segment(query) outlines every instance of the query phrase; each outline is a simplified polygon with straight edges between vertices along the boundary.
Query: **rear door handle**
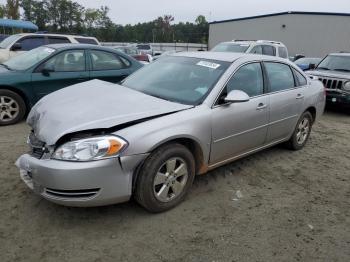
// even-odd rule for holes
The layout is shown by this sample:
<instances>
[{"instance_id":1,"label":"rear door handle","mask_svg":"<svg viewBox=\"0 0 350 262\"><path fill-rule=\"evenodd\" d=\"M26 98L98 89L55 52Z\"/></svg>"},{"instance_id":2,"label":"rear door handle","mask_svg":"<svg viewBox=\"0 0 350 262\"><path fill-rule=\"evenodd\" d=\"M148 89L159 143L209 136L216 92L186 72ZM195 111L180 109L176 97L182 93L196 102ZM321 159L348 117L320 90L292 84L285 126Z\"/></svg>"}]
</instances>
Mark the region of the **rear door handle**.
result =
<instances>
[{"instance_id":1,"label":"rear door handle","mask_svg":"<svg viewBox=\"0 0 350 262\"><path fill-rule=\"evenodd\" d=\"M304 97L302 94L298 94L296 98L297 99L303 99Z\"/></svg>"},{"instance_id":2,"label":"rear door handle","mask_svg":"<svg viewBox=\"0 0 350 262\"><path fill-rule=\"evenodd\" d=\"M262 103L259 103L259 104L256 109L257 110L261 110L267 108L267 105Z\"/></svg>"}]
</instances>

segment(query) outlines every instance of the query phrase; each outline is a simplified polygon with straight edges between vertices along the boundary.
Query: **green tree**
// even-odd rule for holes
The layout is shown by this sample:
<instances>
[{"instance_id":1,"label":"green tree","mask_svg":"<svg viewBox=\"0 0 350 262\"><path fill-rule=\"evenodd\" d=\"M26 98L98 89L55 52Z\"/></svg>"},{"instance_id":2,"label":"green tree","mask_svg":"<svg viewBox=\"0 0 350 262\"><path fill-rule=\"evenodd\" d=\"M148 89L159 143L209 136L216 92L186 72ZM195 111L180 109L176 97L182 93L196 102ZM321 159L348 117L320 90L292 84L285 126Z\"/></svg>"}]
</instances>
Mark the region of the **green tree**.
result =
<instances>
[{"instance_id":1,"label":"green tree","mask_svg":"<svg viewBox=\"0 0 350 262\"><path fill-rule=\"evenodd\" d=\"M6 9L6 14L7 18L11 19L15 19L16 20L20 18L19 7L19 0L7 0Z\"/></svg>"},{"instance_id":2,"label":"green tree","mask_svg":"<svg viewBox=\"0 0 350 262\"><path fill-rule=\"evenodd\" d=\"M0 18L4 18L6 13L6 9L5 6L0 4Z\"/></svg>"}]
</instances>

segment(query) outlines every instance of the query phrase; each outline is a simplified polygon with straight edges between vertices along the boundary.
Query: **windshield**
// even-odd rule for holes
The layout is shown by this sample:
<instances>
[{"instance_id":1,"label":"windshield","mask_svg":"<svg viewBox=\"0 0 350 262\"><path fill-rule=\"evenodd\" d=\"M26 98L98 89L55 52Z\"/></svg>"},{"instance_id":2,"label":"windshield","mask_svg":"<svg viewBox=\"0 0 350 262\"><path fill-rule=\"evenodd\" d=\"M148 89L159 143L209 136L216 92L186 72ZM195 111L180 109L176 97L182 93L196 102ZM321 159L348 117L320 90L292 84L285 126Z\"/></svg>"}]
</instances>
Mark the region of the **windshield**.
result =
<instances>
[{"instance_id":1,"label":"windshield","mask_svg":"<svg viewBox=\"0 0 350 262\"><path fill-rule=\"evenodd\" d=\"M211 51L218 52L235 52L242 53L246 52L249 47L249 44L241 44L225 43L221 43L214 47Z\"/></svg>"},{"instance_id":2,"label":"windshield","mask_svg":"<svg viewBox=\"0 0 350 262\"><path fill-rule=\"evenodd\" d=\"M196 105L202 102L219 79L222 74L223 74L231 63L220 61L183 57L169 57L166 57L151 64L134 73L123 82L122 85L149 95L179 103L191 105Z\"/></svg>"},{"instance_id":3,"label":"windshield","mask_svg":"<svg viewBox=\"0 0 350 262\"><path fill-rule=\"evenodd\" d=\"M313 64L317 65L321 60L320 58L301 58L297 60L294 62L297 64L309 65L307 64Z\"/></svg>"},{"instance_id":4,"label":"windshield","mask_svg":"<svg viewBox=\"0 0 350 262\"><path fill-rule=\"evenodd\" d=\"M0 48L5 49L14 42L15 42L22 36L20 35L14 35L10 36L4 39L0 44Z\"/></svg>"},{"instance_id":5,"label":"windshield","mask_svg":"<svg viewBox=\"0 0 350 262\"><path fill-rule=\"evenodd\" d=\"M350 56L346 56L328 55L317 67L317 69L331 70L338 71L350 71Z\"/></svg>"},{"instance_id":6,"label":"windshield","mask_svg":"<svg viewBox=\"0 0 350 262\"><path fill-rule=\"evenodd\" d=\"M25 70L33 66L44 59L49 56L54 52L57 50L48 47L42 46L27 52L14 57L3 64L6 66L11 70Z\"/></svg>"}]
</instances>

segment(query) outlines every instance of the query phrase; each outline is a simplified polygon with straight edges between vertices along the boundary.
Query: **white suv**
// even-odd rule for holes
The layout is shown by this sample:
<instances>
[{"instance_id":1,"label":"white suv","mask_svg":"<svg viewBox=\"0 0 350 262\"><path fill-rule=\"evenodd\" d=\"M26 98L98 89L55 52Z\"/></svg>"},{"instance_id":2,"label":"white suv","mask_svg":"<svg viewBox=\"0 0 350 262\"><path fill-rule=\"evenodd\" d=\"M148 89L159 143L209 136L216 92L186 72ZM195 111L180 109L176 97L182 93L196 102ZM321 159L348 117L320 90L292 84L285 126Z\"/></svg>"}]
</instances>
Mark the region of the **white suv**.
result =
<instances>
[{"instance_id":1,"label":"white suv","mask_svg":"<svg viewBox=\"0 0 350 262\"><path fill-rule=\"evenodd\" d=\"M286 47L283 43L275 41L263 40L233 40L228 42L223 42L215 46L211 51L216 52L231 52L248 53L268 55L273 56L277 56L283 58L288 58L288 51Z\"/></svg>"},{"instance_id":2,"label":"white suv","mask_svg":"<svg viewBox=\"0 0 350 262\"><path fill-rule=\"evenodd\" d=\"M40 46L48 44L69 43L82 43L89 44L100 45L97 39L93 37L89 37L74 35L48 34L30 33L23 33L10 36L2 41L0 44L0 64L15 56L19 54L24 52L29 51Z\"/></svg>"}]
</instances>

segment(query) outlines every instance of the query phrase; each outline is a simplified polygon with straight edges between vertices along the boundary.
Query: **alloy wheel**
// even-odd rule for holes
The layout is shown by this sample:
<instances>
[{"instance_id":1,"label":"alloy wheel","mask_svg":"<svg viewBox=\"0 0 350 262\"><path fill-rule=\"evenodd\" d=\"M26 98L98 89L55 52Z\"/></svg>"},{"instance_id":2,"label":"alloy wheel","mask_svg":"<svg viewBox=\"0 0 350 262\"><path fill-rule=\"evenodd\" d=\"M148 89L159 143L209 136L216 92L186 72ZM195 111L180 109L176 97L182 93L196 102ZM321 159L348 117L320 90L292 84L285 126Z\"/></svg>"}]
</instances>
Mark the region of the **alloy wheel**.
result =
<instances>
[{"instance_id":1,"label":"alloy wheel","mask_svg":"<svg viewBox=\"0 0 350 262\"><path fill-rule=\"evenodd\" d=\"M167 160L159 169L154 179L153 187L155 196L159 201L164 202L168 202L172 200L178 196L182 193L186 185L188 178L188 168L186 163L182 158L176 157Z\"/></svg>"},{"instance_id":2,"label":"alloy wheel","mask_svg":"<svg viewBox=\"0 0 350 262\"><path fill-rule=\"evenodd\" d=\"M298 145L302 145L305 142L309 134L310 128L310 123L309 119L305 117L299 124L298 127L296 136Z\"/></svg>"},{"instance_id":3,"label":"alloy wheel","mask_svg":"<svg viewBox=\"0 0 350 262\"><path fill-rule=\"evenodd\" d=\"M0 121L5 122L11 121L17 117L19 113L19 105L16 100L8 96L0 96Z\"/></svg>"}]
</instances>

